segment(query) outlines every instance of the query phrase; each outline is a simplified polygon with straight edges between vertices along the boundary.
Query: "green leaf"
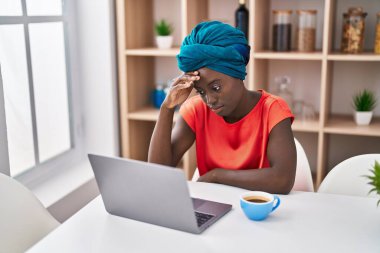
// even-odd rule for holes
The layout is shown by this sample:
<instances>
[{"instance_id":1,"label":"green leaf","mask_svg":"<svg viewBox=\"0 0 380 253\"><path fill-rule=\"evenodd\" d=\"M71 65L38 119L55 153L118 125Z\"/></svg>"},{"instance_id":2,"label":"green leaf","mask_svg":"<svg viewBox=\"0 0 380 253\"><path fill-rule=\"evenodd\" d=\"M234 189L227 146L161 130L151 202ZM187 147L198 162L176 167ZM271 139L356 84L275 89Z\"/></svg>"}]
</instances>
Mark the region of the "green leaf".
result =
<instances>
[{"instance_id":1,"label":"green leaf","mask_svg":"<svg viewBox=\"0 0 380 253\"><path fill-rule=\"evenodd\" d=\"M376 188L371 189L368 193L368 195L373 192L377 192Z\"/></svg>"},{"instance_id":2,"label":"green leaf","mask_svg":"<svg viewBox=\"0 0 380 253\"><path fill-rule=\"evenodd\" d=\"M364 89L363 91L358 93L353 96L353 105L356 111L371 111L375 108L377 103L377 99L374 92Z\"/></svg>"},{"instance_id":3,"label":"green leaf","mask_svg":"<svg viewBox=\"0 0 380 253\"><path fill-rule=\"evenodd\" d=\"M161 19L161 20L155 23L155 30L157 35L162 36L168 36L173 32L173 28L171 24L168 23L165 19Z\"/></svg>"},{"instance_id":4,"label":"green leaf","mask_svg":"<svg viewBox=\"0 0 380 253\"><path fill-rule=\"evenodd\" d=\"M375 181L376 177L374 176L368 176L368 179L372 180L370 181Z\"/></svg>"},{"instance_id":5,"label":"green leaf","mask_svg":"<svg viewBox=\"0 0 380 253\"><path fill-rule=\"evenodd\" d=\"M369 170L369 171L371 175L361 175L364 177L368 179L367 185L368 184L374 187L367 193L370 194L373 192L378 193L376 194L380 195L380 164L376 159L372 168L374 168ZM377 203L377 205L378 207L380 203L380 199Z\"/></svg>"}]
</instances>

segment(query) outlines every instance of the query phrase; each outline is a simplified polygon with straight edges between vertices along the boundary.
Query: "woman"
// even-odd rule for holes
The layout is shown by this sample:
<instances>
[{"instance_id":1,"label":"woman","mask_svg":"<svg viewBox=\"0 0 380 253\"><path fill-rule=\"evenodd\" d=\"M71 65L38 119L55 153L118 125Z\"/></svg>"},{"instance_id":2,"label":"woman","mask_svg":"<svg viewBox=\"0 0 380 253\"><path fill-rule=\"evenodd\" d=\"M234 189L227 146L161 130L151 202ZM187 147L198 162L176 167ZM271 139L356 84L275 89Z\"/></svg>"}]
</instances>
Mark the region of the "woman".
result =
<instances>
[{"instance_id":1,"label":"woman","mask_svg":"<svg viewBox=\"0 0 380 253\"><path fill-rule=\"evenodd\" d=\"M256 91L250 91L245 88L243 81L246 75L246 65L249 59L249 47L243 33L237 29L217 21L199 23L183 42L180 53L177 58L179 68L185 73L174 81L168 94L160 109L159 117L152 136L149 151L148 161L171 166L176 166L185 152L196 142L197 163L200 175L199 181L218 183L254 190L286 194L290 192L294 183L296 163L296 151L291 126L294 117L285 102L280 98L272 95L262 90ZM173 118L175 107L182 104L179 118L172 130ZM188 98L193 87L199 95Z\"/></svg>"}]
</instances>

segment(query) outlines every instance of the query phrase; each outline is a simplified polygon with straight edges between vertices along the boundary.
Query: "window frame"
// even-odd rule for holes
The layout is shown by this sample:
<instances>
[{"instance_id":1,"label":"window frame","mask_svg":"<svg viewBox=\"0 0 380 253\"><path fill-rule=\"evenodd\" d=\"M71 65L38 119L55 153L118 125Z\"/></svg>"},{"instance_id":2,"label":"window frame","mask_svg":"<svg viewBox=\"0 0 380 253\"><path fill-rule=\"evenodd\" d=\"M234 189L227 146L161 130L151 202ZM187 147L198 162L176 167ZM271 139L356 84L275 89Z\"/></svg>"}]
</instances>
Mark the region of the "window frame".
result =
<instances>
[{"instance_id":1,"label":"window frame","mask_svg":"<svg viewBox=\"0 0 380 253\"><path fill-rule=\"evenodd\" d=\"M75 18L74 1L61 0L62 6L62 15L58 16L27 16L26 0L21 0L22 10L23 16L0 16L0 25L17 24L23 25L29 86L29 90L33 136L35 166L27 169L27 170L15 176L15 178L26 184L34 183L51 174L60 171L66 167L72 166L80 160L83 154L83 137L81 133L82 125L81 115L80 88L72 85L74 79L78 79L72 71L76 66L75 62L78 62L78 56L72 49L76 47L75 34ZM63 26L67 88L70 137L70 149L63 152L43 162L39 162L39 156L36 115L35 107L33 79L29 33L29 24L36 23L49 23L52 22L61 22ZM0 144L0 172L10 175L10 171L9 154L7 138L3 83L0 81L0 138L6 140Z\"/></svg>"}]
</instances>

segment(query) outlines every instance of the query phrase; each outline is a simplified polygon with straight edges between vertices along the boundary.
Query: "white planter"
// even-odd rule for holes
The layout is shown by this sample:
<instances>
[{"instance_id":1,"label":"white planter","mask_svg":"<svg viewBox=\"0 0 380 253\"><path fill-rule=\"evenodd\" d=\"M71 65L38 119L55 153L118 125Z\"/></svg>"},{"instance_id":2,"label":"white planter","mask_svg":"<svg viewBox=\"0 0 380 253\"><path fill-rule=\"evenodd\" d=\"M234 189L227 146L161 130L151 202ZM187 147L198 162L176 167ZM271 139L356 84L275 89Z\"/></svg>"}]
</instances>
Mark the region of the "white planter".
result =
<instances>
[{"instance_id":1,"label":"white planter","mask_svg":"<svg viewBox=\"0 0 380 253\"><path fill-rule=\"evenodd\" d=\"M354 118L357 125L369 125L370 122L372 118L373 113L372 111L366 112L361 112L355 111L354 114Z\"/></svg>"},{"instance_id":2,"label":"white planter","mask_svg":"<svg viewBox=\"0 0 380 253\"><path fill-rule=\"evenodd\" d=\"M168 49L172 47L173 40L173 36L156 36L156 43L158 48L161 49Z\"/></svg>"}]
</instances>

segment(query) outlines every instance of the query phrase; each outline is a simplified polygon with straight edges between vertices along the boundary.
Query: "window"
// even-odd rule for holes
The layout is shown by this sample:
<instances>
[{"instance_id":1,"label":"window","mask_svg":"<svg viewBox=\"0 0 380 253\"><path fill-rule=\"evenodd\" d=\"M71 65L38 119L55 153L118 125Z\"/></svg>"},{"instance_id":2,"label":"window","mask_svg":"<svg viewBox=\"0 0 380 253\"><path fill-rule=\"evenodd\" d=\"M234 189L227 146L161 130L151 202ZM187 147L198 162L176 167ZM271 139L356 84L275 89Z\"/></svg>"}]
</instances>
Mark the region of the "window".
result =
<instances>
[{"instance_id":1,"label":"window","mask_svg":"<svg viewBox=\"0 0 380 253\"><path fill-rule=\"evenodd\" d=\"M9 161L9 168L5 169L5 173L15 176L40 167L61 157L67 158L75 149L75 138L73 132L73 123L72 108L70 100L70 71L68 58L67 19L65 15L63 0L0 0L0 62L2 81L0 85L0 125L0 139L7 137L8 143L5 148L6 142L0 140L0 159ZM7 154L9 159L4 159ZM6 125L6 132L3 131ZM4 166L4 161L0 165Z\"/></svg>"}]
</instances>

